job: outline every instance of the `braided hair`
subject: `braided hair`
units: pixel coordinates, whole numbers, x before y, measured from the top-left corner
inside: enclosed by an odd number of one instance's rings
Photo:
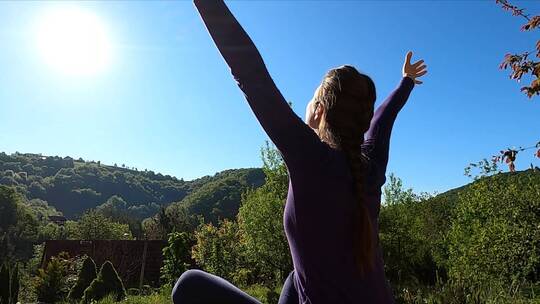
[[[370,122],[373,115],[376,92],[374,83],[368,76],[360,73],[352,66],[345,65],[329,71],[325,76],[314,100],[323,105],[325,110],[318,128],[319,137],[333,148],[343,151],[348,161],[352,173],[357,204],[356,209],[355,234],[357,238],[353,239],[353,245],[356,262],[361,275],[373,269],[374,253],[373,227],[365,204],[364,195],[365,176],[367,161],[361,150],[361,146],[364,140],[364,134],[369,128]]]

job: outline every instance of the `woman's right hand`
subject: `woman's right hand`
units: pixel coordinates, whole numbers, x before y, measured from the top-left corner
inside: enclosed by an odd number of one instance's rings
[[[412,64],[411,63],[411,58],[413,54],[410,50],[406,55],[405,61],[403,67],[403,77],[407,77],[411,78],[414,82],[416,84],[420,84],[424,83],[416,78],[418,78],[426,74],[427,70],[426,71],[427,66],[424,64],[424,60],[420,60]]]

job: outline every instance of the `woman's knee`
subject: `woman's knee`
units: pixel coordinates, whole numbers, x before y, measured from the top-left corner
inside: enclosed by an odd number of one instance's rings
[[[192,269],[184,272],[177,281],[172,291],[172,297],[173,303],[177,304],[181,304],[188,303],[190,299],[195,300],[198,294],[204,291],[203,287],[208,278],[208,274],[200,270]]]

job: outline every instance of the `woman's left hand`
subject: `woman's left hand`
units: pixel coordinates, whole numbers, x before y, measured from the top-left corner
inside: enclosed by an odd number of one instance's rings
[[[403,77],[408,77],[412,79],[415,83],[416,84],[420,84],[424,83],[416,78],[418,78],[426,74],[427,70],[426,71],[427,66],[424,64],[424,60],[420,60],[412,64],[411,63],[411,58],[413,54],[410,50],[406,56],[405,61],[403,67]]]

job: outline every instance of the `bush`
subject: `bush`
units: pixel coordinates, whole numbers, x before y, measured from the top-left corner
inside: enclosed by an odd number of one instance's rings
[[[69,289],[67,282],[68,266],[68,261],[60,257],[52,257],[45,269],[39,269],[37,276],[35,279],[34,284],[37,300],[41,302],[54,303],[62,301],[68,293]]]
[[[164,259],[162,268],[161,269],[161,279],[167,284],[174,284],[182,273],[189,269],[192,263],[191,254],[191,248],[194,243],[193,237],[184,232],[174,232],[169,234],[168,245],[163,248],[163,255]]]
[[[84,295],[82,300],[84,303],[88,303],[93,300],[99,300],[104,298],[110,295],[117,301],[123,300],[126,296],[126,292],[122,282],[117,273],[114,267],[110,261],[106,261],[102,266],[98,275],[96,279],[94,279],[88,288],[84,291]]]
[[[254,284],[256,285],[247,286],[249,287],[245,288],[245,292],[252,296],[260,301],[264,304],[272,304],[277,303],[280,295],[277,289],[275,290],[265,286],[258,284]]]
[[[82,297],[86,288],[88,288],[92,282],[97,276],[97,271],[95,262],[89,257],[86,257],[83,263],[76,282],[74,286],[71,289],[68,295],[68,299],[73,300],[80,300]]]
[[[19,273],[21,286],[20,287],[19,298],[21,303],[25,303],[36,302],[35,281],[33,277],[37,274],[38,270],[40,267],[41,261],[43,254],[44,245],[42,244],[34,245],[33,253],[34,251],[33,257],[26,262]]]
[[[242,247],[239,238],[237,224],[229,220],[225,220],[217,227],[210,223],[200,226],[195,233],[196,243],[192,250],[192,255],[197,264],[206,271],[233,282],[235,284],[240,283],[233,280],[234,274],[243,264]]]
[[[540,220],[540,174],[528,175],[510,174],[481,179],[470,186],[467,190],[460,194],[453,221],[449,234],[449,274],[453,279],[467,281],[469,285],[500,281],[507,285],[527,281],[537,282],[539,278],[540,266],[540,230],[538,224]]]
[[[398,288],[414,286],[420,283],[429,285],[434,284],[437,270],[433,255],[434,246],[430,239],[430,235],[438,235],[444,227],[430,223],[441,216],[436,212],[431,212],[429,196],[424,194],[420,195],[413,193],[412,189],[404,189],[400,179],[391,174],[384,188],[384,195],[385,203],[380,210],[379,223],[380,232],[379,236],[381,245],[383,249],[385,274],[394,287]]]

